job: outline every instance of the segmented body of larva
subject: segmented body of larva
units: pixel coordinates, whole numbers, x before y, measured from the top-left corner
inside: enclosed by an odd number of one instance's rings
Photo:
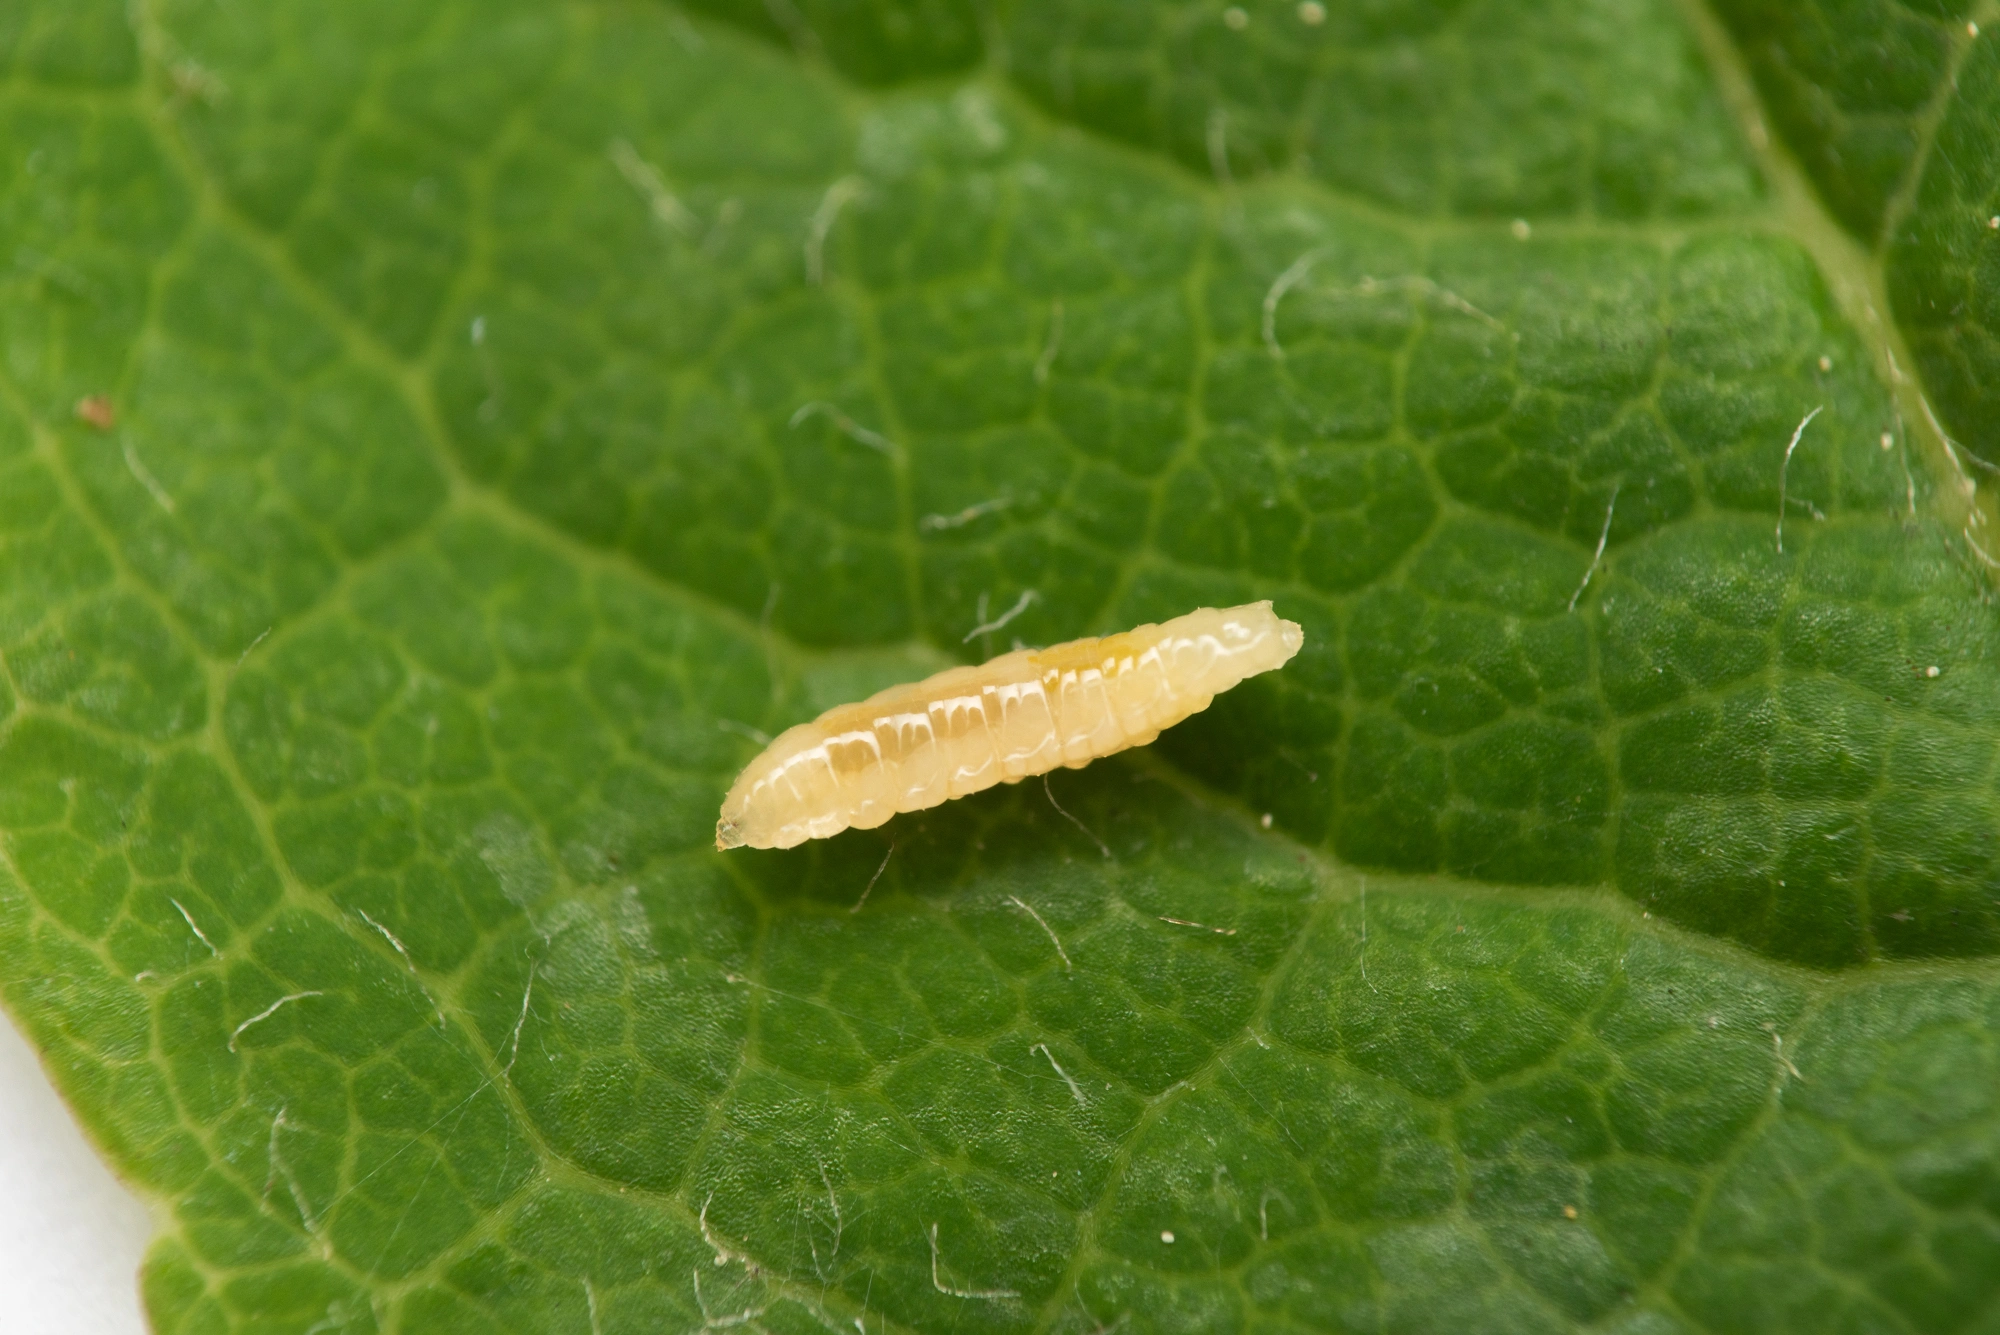
[[[1228,609],[1203,608],[1159,625],[1003,655],[979,666],[957,667],[831,710],[778,736],[738,777],[725,799],[717,829],[717,847],[784,848],[850,828],[875,828],[893,816],[1065,766],[1078,769],[1097,758],[1153,741],[1160,731],[1207,707],[1215,695],[1290,660],[1304,642],[1300,625],[1277,617],[1267,601]]]

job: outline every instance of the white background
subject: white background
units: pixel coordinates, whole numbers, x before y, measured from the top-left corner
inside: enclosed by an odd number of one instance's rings
[[[0,1330],[9,1335],[145,1335],[137,1284],[139,1267],[153,1230],[147,1210],[105,1167],[46,1078],[31,1047],[0,1014]]]

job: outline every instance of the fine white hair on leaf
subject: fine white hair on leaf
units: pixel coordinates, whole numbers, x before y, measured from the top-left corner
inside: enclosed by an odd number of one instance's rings
[[[1039,597],[1039,593],[1032,588],[1022,592],[1016,602],[1010,609],[991,621],[984,621],[984,600],[982,596],[980,615],[983,619],[962,637],[961,644],[970,643],[974,638],[1000,630],[1025,612]]]
[[[1368,978],[1366,964],[1366,956],[1368,939],[1367,926],[1367,891],[1366,876],[1361,876],[1359,882],[1360,928],[1359,973],[1364,983],[1373,991],[1378,991]]]
[[[1505,322],[1485,311],[1450,289],[1444,288],[1425,278],[1406,280],[1448,307],[1477,320],[1498,331],[1508,332]]]
[[[1944,444],[1954,466],[1964,480],[1970,497],[1974,484],[1964,467],[1967,462],[1984,471],[2000,474],[2000,467],[1974,454],[1946,432],[1927,397],[1920,396],[1919,400],[1929,424]]]
[[[1236,929],[1215,926],[1197,921],[1164,915],[1156,915],[1160,921],[1179,926],[1197,929],[1219,935],[1232,936],[1236,934]]]
[[[1988,567],[2000,571],[2000,561],[1984,549],[1973,536],[1969,523],[1962,530],[1962,534],[1970,550]]]
[[[1286,293],[1308,275],[1313,265],[1329,251],[1332,247],[1322,246],[1307,251],[1296,259],[1274,279],[1263,298],[1261,329],[1262,341],[1273,360],[1284,361],[1285,354],[1276,334],[1276,322],[1279,305]]]
[[[1782,1087],[1785,1077],[1795,1078],[1803,1082],[1807,1079],[1784,1050],[1782,1034],[1778,1031],[1776,1022],[1765,1022],[1762,1027],[1772,1036],[1776,1063],[1780,1068],[1779,1083]]]
[[[278,1178],[283,1177],[307,1234],[317,1232],[318,1221],[296,1176],[282,1156],[280,1130],[291,1129],[291,1124],[286,1121],[287,1107],[281,1106],[272,1121],[267,1147],[268,1174],[263,1189],[263,1196],[268,1199]]]
[[[519,1054],[519,1046],[526,1020],[530,1012],[535,978],[539,960],[531,958],[521,1007],[510,1036],[508,1060],[502,1070],[503,1077],[510,1075]]]
[[[357,907],[356,911],[363,920],[386,940],[401,958],[434,1008],[440,1030],[446,1028],[447,1022],[440,1003],[430,994],[414,961],[404,944],[393,932],[362,909]]]
[[[1319,290],[1318,295],[1324,298],[1347,296],[1373,297],[1390,292],[1410,292],[1432,300],[1504,334],[1511,332],[1505,323],[1456,292],[1420,274],[1387,278],[1363,277],[1351,286]],[[1277,334],[1277,315],[1283,298],[1308,277],[1313,266],[1331,250],[1332,246],[1321,246],[1306,252],[1280,273],[1267,290],[1262,303],[1261,335],[1263,344],[1273,360],[1282,361],[1287,357]]]
[[[177,507],[175,500],[165,487],[141,461],[129,436],[120,434],[123,457],[129,471],[151,496],[161,509],[170,515],[176,513]]]
[[[1010,1289],[962,1289],[946,1285],[941,1278],[938,1238],[939,1225],[933,1221],[929,1230],[932,1282],[937,1291],[948,1296],[964,1299],[1000,1300],[1020,1297],[1018,1292]]]
[[[931,532],[960,528],[986,515],[1000,512],[1012,506],[1014,502],[1012,498],[1002,496],[970,505],[952,514],[931,514],[920,518],[918,526],[921,531]]]
[[[886,870],[895,850],[895,845],[892,840],[876,870],[869,880],[858,900],[848,911],[852,914],[858,914],[865,905],[876,884]]]
[[[212,956],[219,957],[220,953],[207,935],[202,930],[188,909],[177,899],[170,898],[169,902],[175,907],[196,937],[209,951]]]
[[[801,405],[789,418],[789,426],[795,429],[813,415],[825,415],[839,431],[860,443],[893,457],[897,452],[895,444],[883,435],[863,426],[831,403],[815,399]]]
[[[1108,845],[1078,818],[1067,810],[1054,798],[1049,774],[1043,773],[1042,778],[1046,796],[1051,806],[1061,815],[1089,838],[1098,848],[1105,859],[1112,860],[1113,855]]]
[[[708,1221],[708,1212],[715,1195],[711,1191],[705,1199],[698,1216],[698,1224],[701,1235],[713,1254],[714,1265],[719,1268],[731,1263],[741,1264],[752,1273],[758,1272],[757,1263],[748,1255],[729,1246],[715,1234]]]
[[[1217,182],[1225,187],[1231,187],[1234,183],[1229,161],[1227,143],[1227,109],[1215,106],[1209,112],[1206,128],[1206,146],[1212,172]]]
[[[1775,529],[1776,549],[1779,554],[1783,553],[1783,528],[1787,498],[1787,477],[1789,464],[1808,426],[1823,410],[1824,405],[1819,405],[1806,414],[1795,430],[1784,452],[1779,475],[1779,503],[1777,520]]]
[[[767,675],[770,699],[775,703],[780,696],[782,677],[776,641],[773,631],[773,619],[781,594],[782,585],[774,581],[769,584],[766,598],[760,613],[758,624]]]
[[[1504,322],[1471,302],[1458,293],[1420,275],[1407,275],[1382,279],[1365,276],[1351,287],[1324,291],[1320,294],[1329,297],[1353,294],[1372,297],[1381,293],[1395,291],[1414,292],[1500,332],[1509,332]]]
[[[1033,368],[1033,379],[1037,385],[1046,383],[1059,352],[1064,329],[1065,311],[1063,301],[1059,297],[1052,300],[1049,330],[1042,350]]]
[[[686,236],[694,237],[700,230],[700,222],[669,188],[660,172],[642,157],[629,141],[621,138],[612,141],[609,150],[611,161],[625,179],[642,198],[657,221]]]
[[[1574,612],[1581,597],[1590,583],[1601,563],[1605,550],[1619,492],[1622,487],[1621,483],[1615,485],[1608,505],[1592,559],[1575,591],[1568,602],[1568,611]]]
[[[823,286],[825,281],[824,247],[830,232],[842,209],[865,192],[865,186],[859,177],[847,176],[834,181],[828,188],[810,219],[804,250],[807,279],[814,286]]]
[[[1010,894],[1007,900],[1029,915],[1049,938],[1063,965],[1065,973],[1073,972],[1072,963],[1056,933],[1039,912],[1015,895]]]
[[[1040,1051],[1066,1085],[1075,1102],[1080,1106],[1088,1106],[1088,1101],[1077,1081],[1058,1063],[1052,1052],[1045,1043],[1036,1043],[1030,1047],[1029,1052]]]
[[[322,992],[315,990],[305,990],[280,997],[261,1011],[251,1016],[238,1025],[230,1036],[227,1046],[231,1052],[237,1051],[237,1041],[245,1031],[275,1014],[279,1009],[287,1004],[308,998],[323,996]]]
[[[249,656],[272,632],[275,626],[267,626],[264,631],[259,633],[242,652],[233,664],[232,671],[239,669]]]

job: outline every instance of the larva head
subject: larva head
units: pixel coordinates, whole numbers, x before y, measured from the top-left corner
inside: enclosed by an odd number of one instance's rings
[[[784,848],[838,831],[844,821],[825,822],[822,814],[838,807],[842,784],[835,770],[844,756],[817,722],[798,725],[779,736],[741,772],[725,798],[717,827],[717,847]]]
[[[758,817],[769,814],[771,803],[761,799],[769,785],[771,752],[768,748],[740,773],[724,800],[716,828],[716,849],[723,850],[745,846],[764,848],[773,846],[772,831],[763,827],[770,822]]]
[[[1303,645],[1303,629],[1299,624],[1276,616],[1270,599],[1222,610],[1221,637],[1232,652],[1268,661],[1271,667],[1283,666]]]
[[[1225,609],[1201,609],[1161,626],[1162,648],[1170,657],[1177,690],[1193,693],[1217,695],[1251,676],[1281,667],[1303,647],[1303,629],[1299,624],[1277,617],[1269,600]]]
[[[718,850],[742,847],[762,848],[787,847],[801,839],[784,840],[783,816],[790,804],[771,800],[768,768],[762,775],[753,776],[752,771],[746,771],[726,798],[716,829],[716,846]]]

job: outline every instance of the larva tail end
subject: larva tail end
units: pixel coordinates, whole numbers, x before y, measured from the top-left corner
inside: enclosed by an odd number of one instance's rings
[[[1300,624],[1292,621],[1280,619],[1278,623],[1281,642],[1285,650],[1285,658],[1288,660],[1302,648],[1304,641],[1303,629]]]
[[[732,848],[744,846],[745,842],[736,823],[732,820],[724,819],[718,821],[716,832],[716,847],[718,851],[725,851]]]

